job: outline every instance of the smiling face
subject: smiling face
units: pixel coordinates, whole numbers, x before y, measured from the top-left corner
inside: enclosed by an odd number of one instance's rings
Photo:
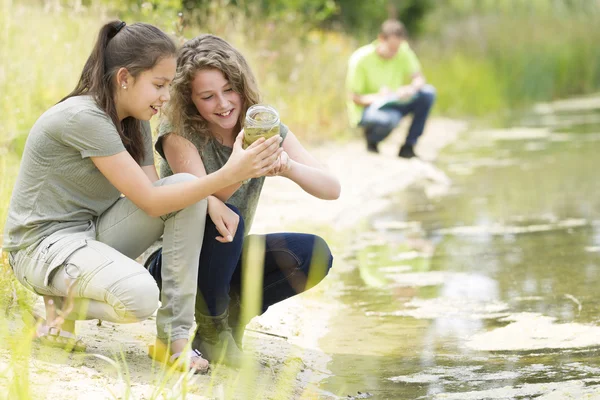
[[[141,72],[138,76],[134,78],[127,74],[120,82],[117,90],[119,94],[116,103],[117,112],[120,120],[128,117],[132,117],[139,120],[150,120],[170,98],[169,91],[170,84],[175,75],[176,69],[176,60],[174,57],[162,58],[152,69]]]
[[[208,122],[208,127],[212,133],[225,138],[235,135],[234,131],[239,119],[243,103],[241,95],[233,90],[233,88],[222,72],[216,69],[204,69],[197,72],[192,83],[192,100],[199,113]]]

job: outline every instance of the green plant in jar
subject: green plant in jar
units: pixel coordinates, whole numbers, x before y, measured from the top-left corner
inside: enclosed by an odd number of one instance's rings
[[[272,106],[258,104],[252,106],[247,110],[245,119],[244,128],[243,148],[245,149],[261,137],[267,139],[280,133],[280,119],[278,113]]]

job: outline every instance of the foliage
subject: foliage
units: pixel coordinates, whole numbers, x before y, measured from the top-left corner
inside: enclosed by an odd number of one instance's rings
[[[544,101],[596,91],[600,88],[600,57],[595,50],[594,37],[600,36],[600,27],[596,22],[600,14],[599,3],[578,0],[548,1],[513,0],[505,2],[488,1],[466,2],[449,0],[446,7],[439,7],[427,17],[426,26],[427,33],[418,44],[418,53],[422,60],[427,77],[438,87],[438,110],[459,114],[470,114],[485,115],[495,111],[523,108],[537,101]]]

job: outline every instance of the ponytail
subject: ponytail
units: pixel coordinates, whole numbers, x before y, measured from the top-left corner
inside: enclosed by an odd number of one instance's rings
[[[106,24],[101,28],[92,52],[87,60],[75,89],[60,101],[64,101],[72,97],[89,94],[93,97],[99,107],[110,117],[116,128],[127,151],[139,163],[143,156],[143,141],[140,121],[132,117],[127,117],[123,121],[119,121],[114,100],[116,88],[116,73],[121,68],[126,68],[131,75],[135,78],[143,71],[151,69],[163,58],[176,55],[177,49],[172,39],[159,29],[151,25],[143,23],[137,23],[127,26],[124,21],[115,20]]]

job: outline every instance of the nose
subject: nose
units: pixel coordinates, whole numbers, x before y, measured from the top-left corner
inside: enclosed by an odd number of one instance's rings
[[[228,102],[224,95],[219,95],[218,98],[219,107],[222,108],[226,108],[228,106]]]
[[[164,91],[160,97],[160,100],[163,102],[168,102],[170,99],[170,92],[168,89]]]

